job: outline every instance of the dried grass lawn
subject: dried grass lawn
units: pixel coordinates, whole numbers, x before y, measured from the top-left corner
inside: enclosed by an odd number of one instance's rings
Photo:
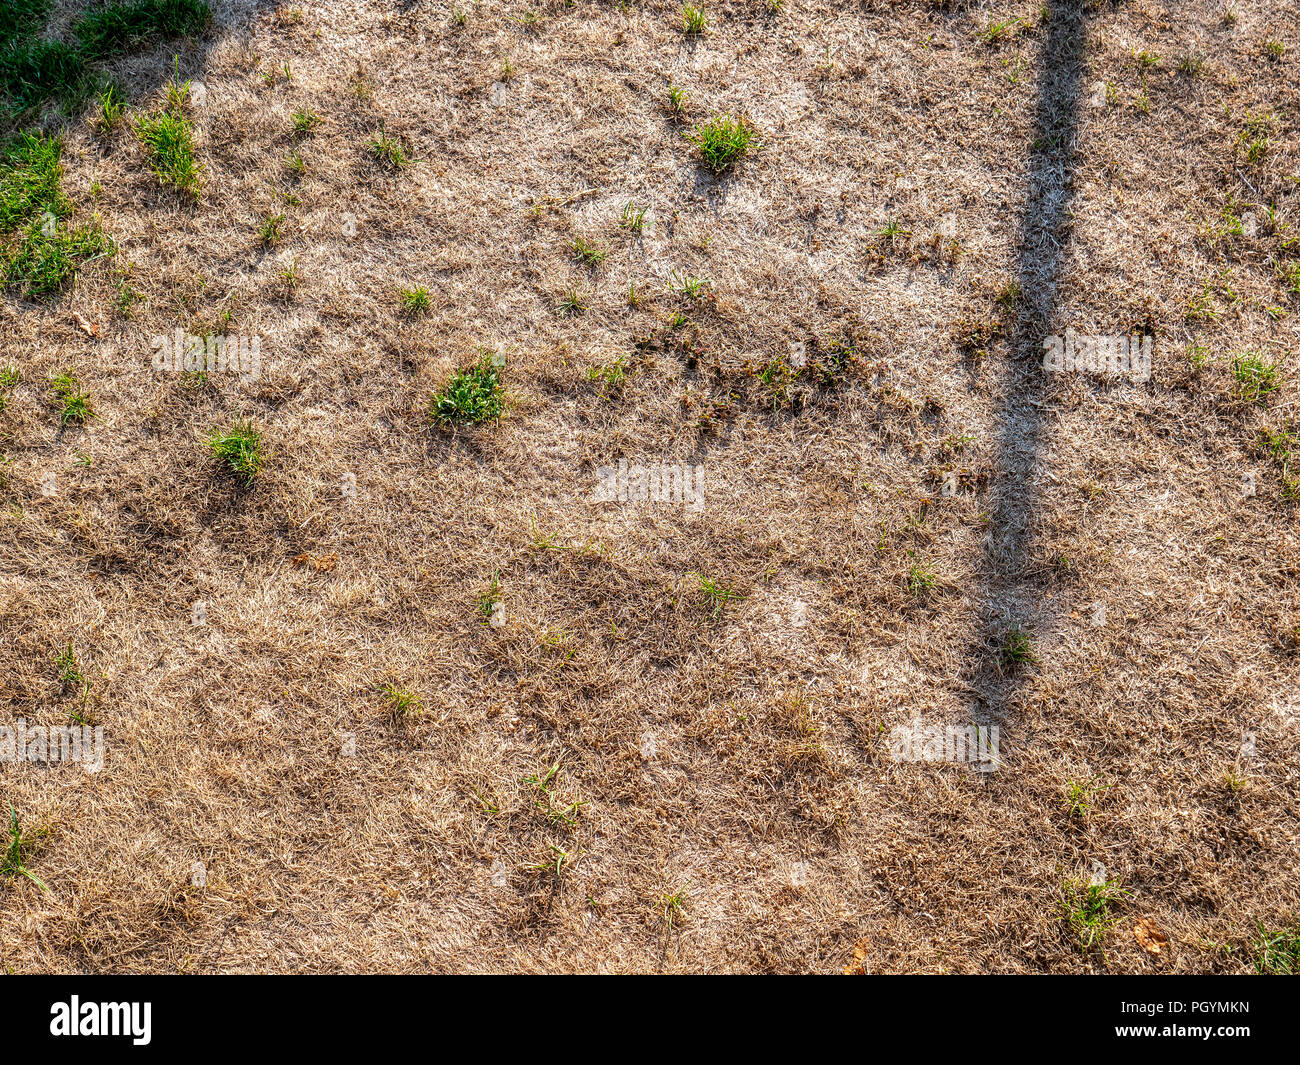
[[[97,219],[118,248],[44,300],[4,295],[0,362],[19,371],[0,417],[0,714],[48,726],[82,717],[104,727],[105,766],[0,764],[0,797],[21,815],[29,878],[0,878],[0,964],[17,972],[399,971],[1252,972],[1256,927],[1287,928],[1300,912],[1300,613],[1292,429],[1300,287],[1300,16],[1294,3],[1146,2],[710,2],[705,34],[683,34],[678,3],[245,3],[217,3],[211,28],[100,63],[124,87],[128,117],[160,107],[172,74],[186,79],[202,174],[197,201],[159,184],[128,121],[107,133],[46,103],[21,128],[63,129],[64,189],[77,221]],[[1040,342],[1065,331],[1153,336],[1151,380],[1042,372]],[[176,330],[260,337],[258,380],[153,371],[151,338]],[[999,769],[890,759],[890,731],[916,720],[999,726]],[[593,502],[598,470],[622,460],[704,467],[706,505]],[[484,350],[504,353],[505,415],[473,426],[431,426],[429,397]],[[728,173],[709,173],[682,134],[722,111],[746,116],[761,141]],[[1120,886],[1101,945],[1087,950],[1061,913],[1065,881],[1095,876]],[[263,433],[266,463],[250,489],[219,468],[202,439],[243,418]],[[61,425],[49,381],[73,368],[95,416]],[[1255,401],[1232,366],[1247,351],[1276,366],[1277,391]],[[53,659],[70,643],[89,688],[68,690]],[[1037,661],[1010,662],[1001,649],[1019,624]],[[381,130],[410,158],[404,168],[371,153]],[[1068,785],[1092,781],[1091,810],[1068,810]],[[1169,939],[1157,955],[1139,941],[1144,917]],[[648,211],[640,232],[619,224],[629,201]],[[400,290],[426,287],[426,309],[403,309]],[[593,266],[574,257],[577,238],[607,254]],[[382,684],[416,696],[396,717]],[[318,113],[319,126],[295,137],[294,111]],[[694,300],[679,290],[687,276],[712,281]],[[53,32],[85,5],[59,4]]]

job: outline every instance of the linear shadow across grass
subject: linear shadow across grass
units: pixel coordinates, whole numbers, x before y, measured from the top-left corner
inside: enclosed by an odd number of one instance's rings
[[[1028,575],[1034,523],[1040,503],[1039,488],[1043,449],[1045,380],[1041,362],[1042,340],[1052,329],[1058,312],[1057,283],[1067,246],[1084,60],[1086,21],[1085,0],[1056,0],[1045,5],[1048,15],[1026,198],[1018,235],[1018,301],[1016,322],[1008,337],[1006,369],[996,418],[993,491],[976,601],[979,611],[965,679],[973,719],[980,724],[1003,724],[1033,663],[1034,646],[1045,634],[1032,623],[1040,612],[1041,590]]]

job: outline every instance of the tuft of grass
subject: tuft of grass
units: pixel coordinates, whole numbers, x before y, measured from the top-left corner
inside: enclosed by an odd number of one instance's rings
[[[250,421],[244,420],[235,423],[231,428],[224,430],[213,430],[205,440],[205,445],[235,476],[244,487],[252,487],[262,470],[264,459],[261,433],[255,429]]]
[[[906,586],[909,594],[914,597],[920,598],[927,592],[934,588],[937,578],[933,568],[922,563],[915,563],[909,569],[906,579]]]
[[[686,139],[698,148],[704,167],[715,173],[721,173],[733,167],[751,149],[756,150],[760,147],[753,127],[744,116],[734,116],[729,113],[720,113],[696,127],[693,133],[686,135]]]
[[[307,136],[319,126],[322,120],[320,115],[308,109],[299,108],[292,113],[292,125],[293,135],[297,137]]]
[[[369,143],[369,150],[372,157],[377,163],[390,169],[399,171],[407,168],[410,164],[410,160],[403,145],[398,139],[391,137],[381,129],[372,138]]]
[[[571,242],[571,249],[577,261],[584,265],[594,267],[604,260],[607,256],[606,252],[578,236]]]
[[[21,133],[0,149],[0,233],[7,233],[34,216],[50,213],[57,217],[67,214],[71,209],[60,188],[63,171],[61,162],[62,142],[57,138],[28,133]]]
[[[0,874],[13,878],[23,876],[35,883],[42,891],[49,891],[44,884],[27,866],[24,852],[35,840],[25,836],[21,830],[17,813],[10,802],[9,837],[3,855],[0,855]]]
[[[1271,39],[1264,42],[1263,48],[1266,56],[1273,61],[1279,61],[1283,58],[1285,51],[1285,45],[1281,40]]]
[[[484,353],[479,361],[470,366],[457,371],[445,389],[432,397],[429,409],[430,419],[437,424],[474,424],[501,417],[504,407],[504,391],[500,377],[500,357]]]
[[[422,710],[422,702],[416,694],[408,689],[392,684],[379,685],[379,691],[384,695],[387,702],[390,716],[394,722],[402,722],[420,714]]]
[[[991,22],[986,29],[980,33],[980,37],[988,44],[994,44],[1001,40],[1009,38],[1014,35],[1016,28],[1023,20],[1018,17]]]
[[[113,83],[108,83],[97,97],[94,125],[103,134],[118,128],[124,121],[125,107],[121,90]]]
[[[1085,782],[1067,781],[1063,802],[1070,817],[1085,818],[1092,809],[1097,797],[1112,786],[1096,783],[1102,778],[1095,777]]]
[[[24,296],[42,298],[52,295],[74,277],[84,263],[114,255],[116,249],[111,239],[95,224],[71,228],[60,227],[54,222],[43,223],[38,220],[31,224],[6,265],[4,284],[21,292]]]
[[[173,86],[165,108],[148,115],[139,116],[135,122],[136,133],[144,146],[152,169],[162,184],[196,199],[199,195],[201,166],[196,159],[196,146],[193,126],[183,113],[181,104],[188,89],[188,82],[181,86]]]
[[[59,408],[61,425],[67,425],[71,423],[82,424],[93,414],[90,395],[80,388],[79,380],[71,370],[66,370],[52,379],[52,390]]]
[[[278,245],[282,239],[281,226],[285,219],[285,214],[268,213],[259,231],[260,242],[264,245],[273,247]]]
[[[427,313],[431,304],[429,292],[427,288],[419,285],[404,289],[400,292],[400,301],[403,308],[408,314],[415,315]]]
[[[669,932],[686,914],[685,906],[688,896],[687,889],[683,888],[673,893],[663,893],[658,900],[658,905],[662,910],[666,926]]]
[[[1261,404],[1266,403],[1267,397],[1281,387],[1281,382],[1277,363],[1269,363],[1256,353],[1244,352],[1233,357],[1230,371],[1237,384],[1238,395],[1245,401]]]
[[[627,377],[626,362],[626,355],[620,354],[614,360],[603,365],[592,365],[587,367],[585,373],[586,378],[589,382],[596,383],[601,382],[605,386],[603,390],[598,390],[602,398],[609,399],[614,391],[620,389]]]
[[[1087,882],[1081,879],[1069,879],[1064,882],[1060,905],[1062,918],[1079,938],[1080,949],[1086,952],[1099,946],[1109,928],[1119,919],[1110,913],[1110,907],[1121,898],[1132,894],[1122,888],[1119,880],[1097,883]]]
[[[683,8],[682,15],[682,24],[683,32],[687,34],[703,34],[707,28],[707,16],[703,10],[687,3]]]
[[[699,591],[704,593],[707,603],[712,605],[711,616],[716,618],[720,615],[727,602],[743,600],[744,597],[733,591],[731,586],[723,586],[709,578],[699,573],[692,573],[698,579]]]
[[[669,281],[669,289],[693,300],[699,299],[709,294],[713,287],[713,283],[710,279],[698,277],[693,275],[679,276],[675,270]]]
[[[1256,973],[1262,975],[1300,975],[1300,922],[1276,932],[1267,932],[1262,922],[1256,921],[1257,938],[1254,943]]]
[[[620,225],[635,232],[640,232],[645,228],[647,208],[638,208],[634,202],[630,201],[624,207],[621,214]]]
[[[581,314],[588,308],[587,296],[575,285],[566,290],[561,296],[556,305],[560,314],[565,315]]]
[[[88,683],[79,665],[71,641],[55,656],[54,663],[58,670],[58,677],[60,684],[64,691],[77,690],[84,693],[88,687]]]
[[[1006,635],[1003,647],[1003,658],[1005,663],[1009,665],[1038,664],[1040,660],[1033,650],[1031,640],[1018,624],[1012,627]]]
[[[671,112],[679,116],[684,114],[689,95],[684,89],[670,84],[668,90],[668,105]]]

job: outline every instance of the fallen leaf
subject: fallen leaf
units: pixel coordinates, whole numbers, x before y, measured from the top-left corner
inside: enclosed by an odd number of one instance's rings
[[[859,940],[854,947],[854,961],[844,968],[844,975],[866,975],[865,964],[867,955],[865,944],[865,940]]]
[[[317,572],[328,572],[334,569],[338,560],[337,553],[316,557],[307,552],[294,557],[290,561],[295,567],[302,566],[310,566]]]
[[[1168,944],[1168,939],[1150,917],[1139,917],[1135,923],[1134,928],[1134,935],[1140,947],[1152,955],[1159,955]]]
[[[73,318],[78,326],[89,335],[96,338],[100,336],[101,329],[100,325],[90,323],[84,316],[77,312],[73,312]]]

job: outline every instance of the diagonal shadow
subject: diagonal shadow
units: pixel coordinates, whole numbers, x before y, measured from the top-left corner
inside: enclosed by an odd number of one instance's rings
[[[976,599],[980,613],[964,679],[975,724],[1004,724],[1028,675],[1027,665],[1006,664],[1002,652],[1012,626],[1032,620],[1039,612],[1042,592],[1026,574],[1039,498],[1044,429],[1042,411],[1046,391],[1040,344],[1051,331],[1058,310],[1057,281],[1066,250],[1077,155],[1076,141],[1085,50],[1086,0],[1049,0],[1033,143],[1027,179],[1027,193],[1018,236],[1018,315],[1008,338],[1007,364],[996,416],[993,488],[989,528],[982,557]]]

